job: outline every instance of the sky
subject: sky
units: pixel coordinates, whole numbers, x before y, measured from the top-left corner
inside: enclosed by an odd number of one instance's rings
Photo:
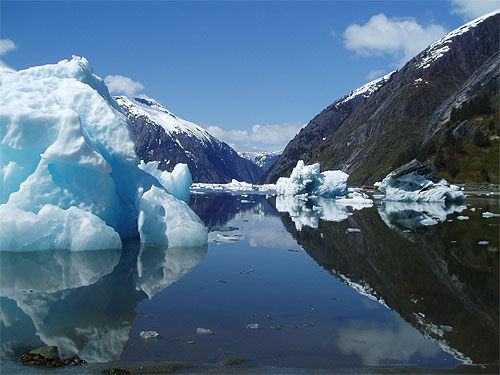
[[[0,59],[16,70],[57,62],[75,55],[86,56],[97,74],[105,80],[112,94],[143,95],[153,98],[180,117],[198,124],[240,151],[279,151],[306,124],[326,107],[352,90],[403,65],[412,57],[448,32],[476,17],[500,7],[500,0],[368,1],[206,1],[202,2],[144,1],[1,1],[0,6]]]

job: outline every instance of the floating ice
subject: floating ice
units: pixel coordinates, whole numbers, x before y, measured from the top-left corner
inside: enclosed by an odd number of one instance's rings
[[[299,160],[296,166],[293,170],[289,178],[284,177],[280,177],[276,184],[276,190],[279,195],[292,196],[303,195],[329,197],[330,198],[347,195],[347,180],[349,176],[345,173],[341,171],[326,171],[321,174],[319,163],[306,166],[302,160]]]
[[[398,168],[387,175],[379,185],[379,190],[385,193],[384,201],[433,202],[442,202],[461,201],[466,198],[458,186],[448,184],[446,180],[442,179],[436,179],[431,176],[432,168],[415,159],[410,162]]]
[[[478,244],[481,245],[488,245],[489,243],[489,241],[484,240],[482,241],[478,241]]]
[[[187,203],[189,203],[189,197],[190,193],[189,189],[192,183],[192,177],[187,164],[180,163],[175,166],[172,172],[158,170],[158,162],[152,161],[145,164],[144,161],[141,161],[139,168],[155,177],[167,191],[178,199],[182,200]]]
[[[214,332],[209,329],[205,328],[197,328],[196,332],[197,334],[206,335],[212,335]]]
[[[141,230],[146,233],[149,227],[170,227],[161,235],[141,239],[142,242],[160,239],[171,244],[180,244],[180,239],[190,237],[190,243],[202,241],[206,234],[205,229],[188,206],[175,203],[176,199],[167,193],[156,179],[138,168],[139,161],[135,153],[132,126],[117,104],[110,96],[104,81],[96,75],[86,59],[74,56],[71,61],[63,60],[56,64],[30,68],[22,71],[3,69],[0,78],[2,111],[0,117],[0,179],[2,183],[0,198],[2,222],[0,229],[0,241],[3,250],[28,250],[36,248],[63,248],[75,250],[116,247],[121,248],[120,236],[126,238],[137,236],[139,209],[150,206],[168,208],[169,212],[163,214],[142,209]],[[174,187],[186,185],[187,175],[180,166],[174,177]],[[179,223],[181,216],[188,234],[181,234]],[[164,223],[154,223],[150,214]],[[168,234],[173,234],[175,238],[168,238]],[[161,201],[153,202],[157,197]]]
[[[487,212],[483,212],[482,215],[483,218],[500,217],[500,214],[497,214],[486,211]]]
[[[158,332],[154,331],[140,331],[140,338],[144,341],[148,342],[149,341],[155,341],[158,335]]]
[[[463,216],[461,215],[457,217],[457,219],[462,221],[465,220],[469,220],[469,217],[467,216]]]

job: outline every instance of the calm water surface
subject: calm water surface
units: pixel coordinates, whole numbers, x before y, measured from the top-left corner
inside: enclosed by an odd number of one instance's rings
[[[212,364],[228,358],[247,358],[249,367],[327,368],[406,367],[453,369],[462,364],[480,364],[494,372],[498,370],[499,330],[499,262],[498,217],[484,218],[483,212],[500,213],[497,200],[469,199],[466,206],[383,204],[376,201],[372,207],[338,205],[329,200],[306,201],[254,195],[192,194],[191,205],[209,229],[209,246],[194,248],[170,248],[140,245],[137,240],[125,242],[123,251],[88,251],[84,252],[46,251],[19,253],[1,252],[1,341],[2,373],[26,370],[15,362],[24,350],[44,345],[57,345],[64,355],[76,354],[92,363],[110,362],[114,365],[139,361],[185,361]],[[158,331],[157,341],[146,342],[140,339],[140,331]],[[213,335],[199,335],[196,328],[211,329]]]

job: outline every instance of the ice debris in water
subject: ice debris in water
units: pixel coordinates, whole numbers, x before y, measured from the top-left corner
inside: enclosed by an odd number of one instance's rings
[[[461,201],[465,199],[465,196],[458,186],[448,184],[447,180],[432,177],[433,168],[415,159],[391,172],[384,178],[382,182],[376,184],[385,195],[384,201],[433,202],[444,202]]]
[[[358,228],[353,228],[349,227],[348,229],[347,227],[347,232],[352,233],[359,233],[362,231]]]
[[[478,244],[481,245],[488,245],[489,243],[489,241],[484,241],[486,240],[482,241],[479,241]]]
[[[178,199],[182,200],[187,203],[189,203],[190,190],[189,189],[192,183],[192,177],[187,164],[180,163],[175,166],[172,172],[164,171],[159,170],[157,161],[151,161],[146,164],[142,160],[139,167],[139,168],[155,177],[167,191]]]
[[[249,329],[256,330],[260,329],[260,325],[257,323],[250,323],[252,324],[248,324],[247,327]]]
[[[469,218],[470,217],[461,215],[457,217],[457,219],[462,221],[465,220],[469,220]]]
[[[500,214],[490,213],[492,212],[487,211],[485,212],[483,212],[482,215],[483,218],[500,217]]]
[[[158,335],[158,332],[154,331],[140,331],[140,338],[144,341],[155,341]]]
[[[23,251],[37,248],[81,250],[101,248],[121,248],[121,238],[141,237],[141,242],[159,242],[178,245],[188,238],[190,245],[204,245],[207,240],[207,232],[199,219],[189,207],[169,194],[156,178],[138,168],[139,161],[135,153],[132,125],[109,93],[104,81],[93,73],[93,69],[85,58],[74,56],[71,61],[63,60],[56,64],[35,67],[19,71],[2,66],[0,78],[0,100],[2,107],[0,133],[0,178],[2,185],[0,192],[0,250]],[[174,186],[186,184],[187,175],[178,182],[176,174]]]
[[[212,335],[214,332],[209,329],[205,328],[197,328],[196,333],[202,335]]]
[[[328,171],[320,172],[320,164],[318,163],[306,166],[302,160],[299,160],[296,166],[293,170],[289,178],[284,177],[280,177],[276,184],[276,190],[279,195],[291,196],[302,195],[330,197],[345,196],[347,193],[347,180],[349,175],[341,171]]]

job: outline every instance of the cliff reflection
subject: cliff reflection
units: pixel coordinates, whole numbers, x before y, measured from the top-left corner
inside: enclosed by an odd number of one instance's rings
[[[498,238],[497,227],[486,224],[479,213],[468,213],[470,220],[463,222],[443,223],[439,225],[427,226],[425,231],[417,231],[408,239],[404,231],[408,229],[415,230],[423,226],[422,220],[429,219],[441,222],[450,214],[465,209],[455,207],[442,211],[440,207],[428,207],[422,212],[420,207],[406,206],[400,204],[352,211],[345,220],[338,222],[319,220],[317,227],[297,227],[296,218],[287,213],[280,213],[281,221],[297,241],[318,263],[332,274],[362,293],[392,308],[427,337],[437,342],[440,347],[464,362],[495,364],[498,360],[499,340],[499,316],[498,303],[499,297]],[[341,337],[338,344],[345,353],[359,353],[367,365],[381,362],[376,353],[365,352],[361,344],[349,344]],[[357,329],[350,327],[351,337],[366,337],[373,333],[369,328]],[[489,248],[476,244],[485,237],[490,241]],[[359,233],[349,233],[348,228],[359,228]],[[308,208],[294,207],[294,213]],[[360,342],[370,342],[360,338]]]

